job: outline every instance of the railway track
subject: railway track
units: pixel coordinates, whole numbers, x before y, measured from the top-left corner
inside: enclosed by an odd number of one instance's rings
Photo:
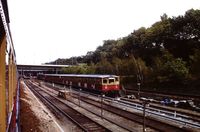
[[[140,91],[141,96],[142,94],[146,94],[152,96],[152,95],[156,96],[165,97],[179,99],[190,99],[198,101],[200,101],[200,95],[194,95],[190,94],[192,95],[184,94],[173,93],[161,92],[146,90],[142,90],[144,91]],[[127,94],[128,93],[137,95],[138,94],[138,90],[134,89],[126,89]]]
[[[143,124],[143,118],[144,118],[142,113],[135,113],[128,111],[125,109],[119,108],[115,106],[110,105],[110,101],[106,100],[109,102],[105,103],[105,99],[103,104],[101,107],[101,102],[92,100],[92,99],[82,96],[81,99],[81,101],[88,103],[92,105],[94,105],[99,108],[101,108],[102,106],[103,110],[105,110],[120,116],[128,119],[132,121],[137,122],[141,124]],[[159,131],[177,131],[175,132],[182,131],[192,131],[192,129],[182,126],[181,127],[177,125],[161,120],[157,120],[159,119],[152,117],[154,116],[146,116],[145,122],[146,126],[150,127]],[[174,119],[170,120],[173,121],[174,121]],[[78,99],[78,94],[77,97]]]
[[[155,103],[149,102],[148,102],[151,107],[152,108],[148,108],[151,110],[158,111],[160,113],[171,115],[173,117],[177,117],[184,118],[188,120],[193,120],[195,122],[200,122],[200,114],[196,112],[192,112],[189,110],[188,110],[177,108],[167,106],[163,106]],[[120,98],[120,102],[124,103],[128,105],[132,105],[136,107],[141,108],[143,107],[143,101],[135,100],[124,98]]]
[[[149,107],[146,109],[150,112],[148,113],[153,113],[150,111],[154,111],[156,113],[166,115],[166,116],[166,118],[168,118],[172,120],[176,120],[176,118],[181,122],[183,123],[181,124],[189,125],[191,124],[193,126],[200,127],[200,125],[198,124],[200,121],[200,114],[196,112],[190,112],[192,111],[177,108],[169,107],[170,106],[165,106],[157,104],[150,102],[148,102],[150,107]],[[120,100],[117,100],[117,102],[125,106],[127,105],[135,109],[137,109],[141,111],[143,108],[143,101],[127,99],[128,98],[120,98]],[[107,101],[112,102],[113,100],[113,98],[105,97]],[[47,86],[50,87],[54,89],[55,90],[59,90],[55,87],[53,87],[50,85]],[[183,119],[186,121],[181,121],[181,119]],[[197,123],[192,123],[190,122],[199,122]],[[167,117],[167,116],[171,116],[169,117]],[[98,95],[93,95],[96,96]],[[87,92],[86,93],[87,95]]]
[[[124,130],[127,131],[134,131],[132,132],[136,131],[130,128],[128,128],[119,123],[114,120],[113,120],[103,117],[100,118],[106,120],[109,122],[116,125],[117,126],[118,126]],[[57,96],[58,94],[59,89],[58,89],[54,87],[49,88],[41,87],[44,89],[50,93],[51,93],[52,96]],[[90,109],[84,108],[85,110],[99,117],[102,115],[97,113],[92,109]],[[79,105],[80,102],[78,103],[71,100],[67,100],[74,104],[80,106],[80,103]],[[32,84],[39,86],[40,84],[36,82],[35,82]],[[72,97],[73,97],[73,95],[69,96]],[[81,108],[83,108],[82,106]]]
[[[149,102],[151,102],[155,104],[161,104],[167,106],[172,109],[174,108],[177,109],[183,109],[178,113],[183,113],[188,110],[193,111],[197,113],[199,113],[200,111],[200,97],[199,95],[195,95],[177,94],[177,95],[173,93],[161,93],[157,92],[153,93],[152,91],[141,91],[140,94],[141,97],[140,100],[149,100]],[[126,90],[127,95],[128,94],[135,95],[137,96],[138,95],[138,91],[136,90]],[[190,114],[191,116],[193,115],[191,114]],[[195,115],[194,118],[196,118]]]
[[[111,131],[109,130],[103,126],[95,122],[89,118],[85,116],[79,112],[68,106],[61,101],[44,91],[38,88],[38,87],[27,81],[26,80],[26,85],[32,90],[34,94],[40,98],[41,100],[46,102],[51,107],[53,107],[59,111],[66,117],[75,123],[81,129],[86,132],[99,132],[99,131],[103,132],[107,132]]]
[[[134,113],[134,114],[127,111],[124,111],[119,108],[114,107],[104,103],[102,107],[101,104],[101,103],[97,101],[95,103],[94,100],[92,100],[88,98],[81,96],[81,101],[88,103],[92,105],[94,105],[99,108],[103,107],[104,110],[114,113],[118,115],[129,119],[130,120],[137,122],[141,124],[143,123],[143,115]],[[192,129],[185,127],[184,128],[184,124],[180,129],[180,126],[172,125],[173,124],[168,124],[165,122],[160,121],[162,120],[158,120],[152,117],[147,117],[146,119],[146,123],[148,126],[160,131],[164,131],[168,130],[169,131],[177,131],[192,130]],[[80,95],[77,95],[76,98],[80,98],[78,96]],[[173,119],[170,120],[173,121]]]

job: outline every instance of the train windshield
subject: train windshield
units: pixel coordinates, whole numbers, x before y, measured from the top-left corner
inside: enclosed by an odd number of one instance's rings
[[[115,79],[114,81],[114,78],[109,78],[109,83],[114,83]]]
[[[107,79],[103,79],[103,83],[106,84],[107,83]]]

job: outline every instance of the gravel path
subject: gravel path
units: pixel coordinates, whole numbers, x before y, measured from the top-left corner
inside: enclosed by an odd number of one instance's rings
[[[26,86],[25,87],[23,82],[21,82],[20,86],[20,106],[21,104],[20,113],[20,119],[21,131],[24,132],[28,132],[32,131],[37,132],[58,132],[62,131],[56,123],[54,118],[50,115],[48,110],[42,105],[41,104],[34,96]]]

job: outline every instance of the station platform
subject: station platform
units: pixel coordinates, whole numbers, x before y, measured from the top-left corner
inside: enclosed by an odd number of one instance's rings
[[[21,106],[20,111],[20,121],[21,131],[24,132],[36,131],[39,132],[49,131],[50,132],[59,132],[63,130],[58,126],[58,125],[54,118],[50,113],[46,107],[40,102],[30,90],[24,83],[22,80],[20,83],[20,94],[21,92],[20,98],[20,102]]]

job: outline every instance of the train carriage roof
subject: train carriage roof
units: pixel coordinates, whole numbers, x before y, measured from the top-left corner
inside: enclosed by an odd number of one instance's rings
[[[107,75],[93,74],[89,75],[91,74],[44,74],[42,75],[49,76],[56,76],[71,77],[75,77],[90,78],[112,78],[117,77],[119,76],[113,75]]]

